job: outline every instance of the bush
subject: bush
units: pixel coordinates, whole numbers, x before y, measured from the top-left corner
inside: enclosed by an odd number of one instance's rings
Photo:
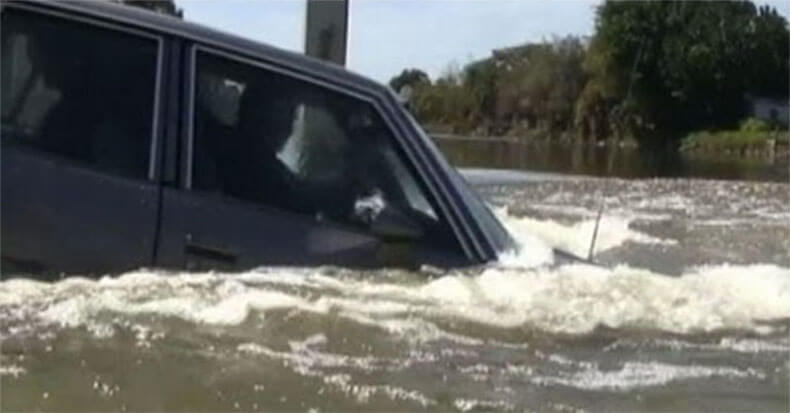
[[[739,131],[746,132],[768,132],[774,130],[775,128],[772,124],[764,120],[752,117],[743,120],[740,124]]]
[[[786,130],[782,131],[772,130],[770,128],[766,130],[745,130],[745,125],[749,120],[742,122],[741,129],[737,130],[723,131],[709,131],[707,130],[695,132],[688,135],[682,140],[681,150],[691,150],[701,148],[709,148],[732,149],[753,145],[762,145],[773,139],[777,141],[786,143],[790,138],[790,133]],[[756,122],[749,122],[748,128],[757,126]]]

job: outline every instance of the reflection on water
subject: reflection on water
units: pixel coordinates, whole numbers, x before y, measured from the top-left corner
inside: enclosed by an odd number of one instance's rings
[[[790,178],[790,167],[786,156],[781,159],[753,158],[738,158],[721,156],[680,154],[673,151],[646,152],[632,147],[611,147],[549,143],[526,143],[515,141],[492,139],[477,139],[437,138],[436,142],[451,162],[456,166],[544,171],[573,174],[630,178],[659,177],[690,177],[787,182]]]

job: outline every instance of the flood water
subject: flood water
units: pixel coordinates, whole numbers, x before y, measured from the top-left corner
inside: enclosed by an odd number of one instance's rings
[[[785,147],[772,156],[759,155],[745,156],[736,155],[682,154],[671,150],[645,153],[631,147],[576,145],[537,142],[529,143],[499,139],[452,138],[435,140],[452,163],[468,167],[509,169],[552,172],[607,177],[642,178],[661,177],[686,177],[735,180],[752,180],[790,182],[790,155]]]
[[[520,251],[485,267],[450,272],[429,268],[413,272],[396,270],[356,271],[339,268],[264,268],[240,274],[202,273],[167,273],[146,269],[98,280],[72,278],[49,284],[5,275],[0,285],[1,411],[503,411],[788,411],[790,400],[790,189],[787,183],[662,178],[625,180],[512,171],[470,170],[466,172],[522,246]],[[595,218],[602,202],[605,206],[595,251],[599,265],[552,265],[552,245],[586,256]]]

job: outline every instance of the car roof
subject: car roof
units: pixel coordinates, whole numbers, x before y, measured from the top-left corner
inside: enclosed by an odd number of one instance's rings
[[[13,2],[19,4],[31,4],[54,10],[61,10],[80,13],[85,15],[118,22],[161,33],[172,35],[219,48],[228,50],[241,55],[270,62],[298,72],[304,72],[309,75],[338,83],[359,90],[361,89],[369,93],[394,95],[388,87],[363,75],[352,72],[341,66],[302,54],[282,49],[265,43],[252,40],[178,18],[137,7],[120,4],[109,1],[84,0],[68,1],[21,0]]]

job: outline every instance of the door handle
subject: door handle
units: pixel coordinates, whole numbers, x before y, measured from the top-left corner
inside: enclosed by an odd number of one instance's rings
[[[198,243],[193,241],[191,234],[188,234],[185,241],[185,254],[209,260],[229,264],[236,264],[238,258],[238,254],[223,248]]]

